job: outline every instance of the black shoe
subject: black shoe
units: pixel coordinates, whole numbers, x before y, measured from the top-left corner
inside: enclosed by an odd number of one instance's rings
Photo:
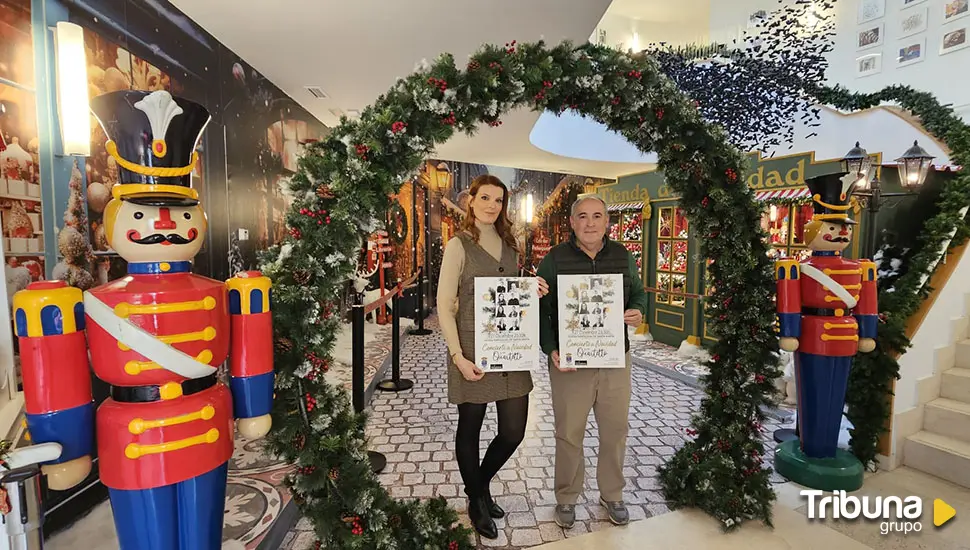
[[[500,519],[505,517],[505,512],[491,497],[489,489],[486,488],[483,494],[484,501],[490,516],[495,519]]]
[[[498,532],[496,524],[490,515],[484,497],[473,497],[469,499],[468,513],[475,531],[483,537],[490,539],[494,539],[498,538]]]

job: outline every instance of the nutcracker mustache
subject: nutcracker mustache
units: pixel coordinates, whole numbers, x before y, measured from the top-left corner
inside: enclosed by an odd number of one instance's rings
[[[133,230],[129,231],[127,236],[129,241],[139,244],[161,244],[165,245],[178,244],[188,244],[195,240],[198,234],[196,229],[193,228],[189,230],[187,238],[175,233],[171,233],[167,235],[159,233],[149,235],[145,237],[141,237],[139,232]]]
[[[845,237],[836,237],[829,235],[825,235],[824,234],[823,239],[828,241],[831,242],[842,242],[846,243],[850,242],[849,238]]]

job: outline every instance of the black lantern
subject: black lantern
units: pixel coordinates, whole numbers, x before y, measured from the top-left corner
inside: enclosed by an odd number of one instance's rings
[[[899,175],[900,183],[904,188],[912,190],[920,188],[925,182],[933,157],[914,141],[913,146],[906,151],[901,157],[896,159]]]
[[[852,174],[860,174],[862,178],[867,178],[872,164],[872,160],[865,149],[861,148],[860,143],[856,142],[854,147],[848,151],[841,161],[843,171]]]

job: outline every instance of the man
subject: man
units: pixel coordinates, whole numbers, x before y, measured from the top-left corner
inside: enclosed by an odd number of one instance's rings
[[[600,442],[597,465],[597,478],[601,503],[606,509],[611,522],[618,525],[629,523],[629,514],[622,497],[625,481],[623,470],[628,430],[628,417],[631,394],[631,376],[628,334],[624,331],[626,351],[626,368],[582,369],[561,368],[559,359],[557,275],[623,274],[624,323],[629,326],[638,327],[647,311],[648,301],[635,260],[625,247],[606,238],[608,219],[605,202],[594,194],[581,195],[571,207],[570,222],[572,233],[570,240],[551,249],[539,266],[537,274],[549,283],[549,292],[540,302],[540,342],[542,349],[549,357],[553,404],[556,430],[555,491],[557,502],[555,517],[557,524],[567,529],[573,526],[575,519],[575,506],[584,484],[585,465],[583,442],[590,409],[594,411],[598,426]]]

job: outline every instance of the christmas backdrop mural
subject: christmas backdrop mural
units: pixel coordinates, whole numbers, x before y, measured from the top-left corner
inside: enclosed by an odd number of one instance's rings
[[[196,258],[195,271],[222,279],[234,268],[253,268],[257,251],[280,241],[285,231],[283,215],[290,202],[283,182],[294,172],[303,144],[325,137],[327,129],[278,88],[167,2],[150,0],[79,0],[69,3],[71,21],[84,27],[90,97],[124,89],[149,91],[166,90],[206,105],[213,118],[202,137],[193,184],[199,191],[209,219],[209,230],[204,247]],[[92,118],[92,153],[84,166],[85,192],[88,210],[87,234],[96,257],[94,277],[100,283],[125,274],[125,262],[111,251],[103,233],[102,212],[110,197],[111,188],[118,183],[118,167],[103,147],[107,137]]]
[[[0,232],[3,238],[4,266],[8,295],[31,282],[46,278],[44,224],[41,193],[38,132],[30,7],[30,0],[0,0]]]

